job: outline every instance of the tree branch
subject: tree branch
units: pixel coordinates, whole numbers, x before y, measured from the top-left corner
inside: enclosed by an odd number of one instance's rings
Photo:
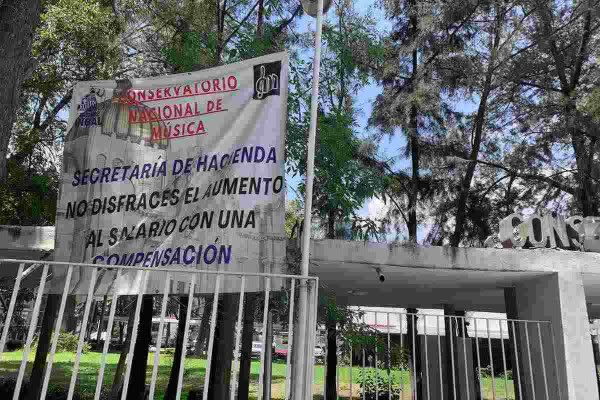
[[[238,22],[238,25],[232,32],[223,42],[223,49],[235,34],[236,35],[239,30],[241,27],[248,19],[252,14],[260,2],[258,0],[254,5],[240,22]]]
[[[576,190],[573,188],[556,181],[547,176],[537,174],[527,173],[520,172],[509,168],[503,165],[496,163],[488,161],[480,160],[476,160],[477,163],[485,165],[491,167],[500,169],[505,171],[510,175],[524,179],[534,180],[547,183],[554,187],[572,195],[575,195]],[[462,158],[462,160],[471,161],[463,158]]]
[[[587,58],[586,54],[587,50],[587,46],[589,42],[591,34],[591,13],[592,11],[591,0],[588,0],[587,9],[585,16],[584,26],[581,41],[580,47],[577,58],[570,84],[573,89],[578,83],[581,73],[583,63]]]
[[[292,14],[291,17],[286,20],[285,20],[276,28],[275,28],[273,37],[275,38],[275,37],[279,36],[282,32],[293,20],[302,10],[302,6],[298,5]]]
[[[55,106],[49,114],[44,121],[39,127],[40,131],[44,131],[55,119],[57,115],[71,100],[73,94],[73,90],[71,88],[65,95]]]

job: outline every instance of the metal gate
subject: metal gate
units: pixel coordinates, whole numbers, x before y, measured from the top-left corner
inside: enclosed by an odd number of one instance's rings
[[[370,311],[371,321],[367,321],[365,312],[357,312],[354,323],[362,327],[360,333],[348,333],[338,344],[338,361],[336,371],[337,399],[418,400],[445,399],[449,400],[516,399],[537,399],[552,400],[562,398],[562,386],[559,382],[552,326],[549,321],[502,319],[485,317],[475,312],[465,316],[452,316],[437,314],[384,312]],[[326,398],[323,386],[316,390]]]
[[[127,399],[140,320],[144,299],[151,297],[152,308],[159,312],[152,318],[158,329],[146,363],[145,394],[150,400],[166,391],[165,373],[173,374],[174,362],[178,362],[175,395],[176,400],[184,397],[208,400],[211,385],[225,385],[230,400],[238,398],[241,382],[251,380],[245,389],[258,399],[277,397],[286,399],[312,398],[312,387],[314,358],[310,356],[301,366],[296,360],[299,353],[312,354],[315,341],[316,310],[318,297],[318,278],[293,275],[258,273],[202,271],[186,268],[157,267],[149,269],[115,265],[106,266],[25,260],[0,259],[4,274],[12,268],[14,272],[8,283],[1,287],[4,305],[0,341],[0,378],[10,381],[13,388],[12,399],[18,400],[25,390],[39,390],[39,398],[44,399],[53,392],[59,393],[59,399],[92,398],[96,400],[115,397],[109,394],[110,382],[122,381],[117,398]],[[234,330],[228,347],[234,350],[229,354],[230,366],[225,366],[226,383],[211,382],[211,369],[223,369],[223,365],[214,365],[215,346],[223,345],[216,334],[219,324],[218,317],[231,320]],[[37,372],[41,378],[40,387],[29,387],[33,374],[31,362],[43,329],[50,335],[49,346],[43,368]],[[179,303],[179,307],[185,307],[185,324],[178,326],[181,355],[177,361],[167,348],[172,341],[172,303],[185,298],[187,303]],[[270,332],[273,323],[287,328],[285,358],[278,363],[271,363],[272,351]],[[259,359],[251,362],[249,368],[258,371],[258,379],[253,379],[246,360],[246,376],[242,375],[242,364],[250,349],[243,349],[242,338],[248,330],[248,318],[251,318],[252,333],[260,337],[251,351]],[[298,332],[298,298],[301,291],[306,291],[309,301],[304,332]],[[120,294],[118,282],[125,274],[134,275],[138,284],[136,294]],[[72,295],[75,273],[89,276],[80,296]],[[226,293],[235,300],[235,320],[220,309]],[[153,274],[159,274],[164,281],[161,290],[147,291],[147,284]],[[46,317],[51,289],[58,300],[56,318]],[[123,319],[124,300],[131,300],[125,338],[123,342]],[[119,376],[115,370],[115,348],[119,347],[124,363]],[[66,352],[58,346],[67,340],[63,337],[73,337],[72,350]],[[191,343],[201,349],[192,356],[187,353]],[[63,330],[68,319],[73,320],[70,333]],[[99,276],[113,284],[101,288]],[[102,301],[100,321],[97,325],[98,301]],[[44,327],[44,320],[51,320],[51,331]],[[198,345],[202,328],[207,338]],[[189,339],[195,332],[195,326],[199,329],[195,342]],[[95,336],[96,352],[89,350]],[[172,288],[176,281],[179,289],[176,295]],[[227,338],[228,334],[222,327],[220,335]],[[202,285],[204,292],[202,298],[197,291]],[[177,281],[183,273],[187,277],[184,281]],[[26,339],[19,344],[19,334]],[[201,302],[205,308],[200,316]],[[211,289],[206,291],[207,281]]]

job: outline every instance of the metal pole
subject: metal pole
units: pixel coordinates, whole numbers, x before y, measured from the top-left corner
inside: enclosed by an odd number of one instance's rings
[[[311,108],[310,125],[308,141],[307,167],[306,172],[304,221],[302,241],[302,252],[301,275],[308,276],[309,270],[310,232],[311,223],[315,149],[317,118],[318,96],[321,50],[322,16],[323,18],[323,0],[317,0],[317,10],[315,44],[315,48],[313,60],[313,71],[311,101]],[[300,334],[298,338],[298,355],[297,382],[304,382],[303,375],[305,359],[305,355],[310,349],[305,349],[306,344],[305,335],[307,322],[308,302],[306,281],[300,280],[299,296],[299,309],[298,330]],[[295,384],[295,391],[294,400],[301,400],[303,395],[303,389],[301,384]]]
[[[267,345],[263,348],[263,352],[265,355],[264,364],[263,391],[263,398],[266,400],[271,400],[272,367],[272,353],[273,331],[272,323],[273,318],[273,314],[272,310],[268,310],[267,326],[262,328],[266,331],[266,336],[265,345]]]

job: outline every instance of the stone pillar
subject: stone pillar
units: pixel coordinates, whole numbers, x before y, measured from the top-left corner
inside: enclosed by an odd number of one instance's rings
[[[542,333],[543,356],[550,396],[556,392],[562,400],[600,400],[596,382],[595,369],[590,336],[584,289],[580,273],[567,271],[553,273],[519,283],[515,289],[518,319],[537,320],[549,320],[552,324],[552,333],[548,330]],[[529,399],[531,391],[535,390],[536,398],[545,398],[544,381],[540,347],[536,323],[529,323],[526,328],[529,335],[530,355],[527,351],[524,324],[517,336],[517,343],[520,362],[525,370],[523,374],[526,378],[523,383],[524,397]],[[556,351],[556,375],[554,365],[553,344]],[[531,370],[529,366],[529,356],[531,356]]]

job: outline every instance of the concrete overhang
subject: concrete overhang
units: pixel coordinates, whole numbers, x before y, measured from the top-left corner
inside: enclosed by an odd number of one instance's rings
[[[337,300],[351,305],[437,308],[450,303],[458,309],[480,311],[505,312],[503,288],[514,286],[523,281],[559,271],[570,271],[582,274],[591,313],[600,315],[600,254],[550,249],[512,249],[429,247],[334,240],[314,240],[311,245],[311,273],[319,277],[322,290],[336,295]],[[377,267],[385,277],[385,282],[380,282],[376,271]]]
[[[335,240],[312,240],[311,245],[311,260],[310,273],[319,277],[321,292],[335,294],[339,301],[351,305],[402,307],[439,308],[444,304],[452,304],[459,309],[478,311],[504,312],[504,301],[503,288],[513,286],[525,280],[560,271],[570,271],[582,274],[586,297],[591,315],[600,317],[600,254],[550,249],[512,249],[432,247]],[[27,259],[51,259],[54,246],[54,227],[0,226],[0,258]],[[380,269],[386,279],[382,284],[378,278],[375,268]],[[0,275],[6,275],[6,271],[0,271]]]

